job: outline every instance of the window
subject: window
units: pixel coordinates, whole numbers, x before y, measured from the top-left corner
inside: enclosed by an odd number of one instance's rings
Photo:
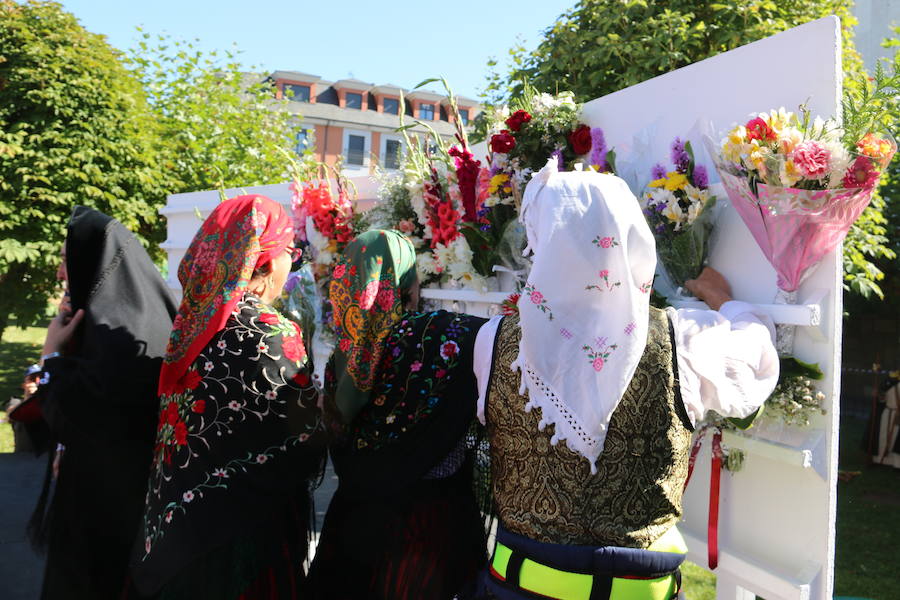
[[[383,163],[385,169],[398,169],[400,165],[401,141],[394,139],[386,139],[384,144]]]
[[[383,113],[398,115],[399,113],[399,100],[392,98],[383,98]]]
[[[306,151],[309,146],[309,130],[305,129],[301,129],[297,134],[296,138],[295,151],[298,154],[302,154]]]
[[[351,165],[360,166],[364,165],[365,151],[365,146],[366,140],[364,136],[351,134],[347,136],[346,164]]]
[[[423,120],[434,120],[435,110],[435,104],[419,104],[419,118]]]
[[[459,117],[462,122],[465,126],[469,124],[469,109],[460,109],[459,112]]]
[[[362,109],[362,93],[357,93],[347,92],[345,96],[345,107],[348,108],[358,109]]]
[[[283,88],[284,92],[283,96],[293,101],[304,102],[310,102],[310,86],[306,85],[290,84],[284,84]]]

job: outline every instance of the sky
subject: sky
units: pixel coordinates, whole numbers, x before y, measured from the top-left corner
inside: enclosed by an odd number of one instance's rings
[[[64,8],[75,15],[88,31],[106,35],[110,44],[122,51],[134,46],[138,40],[137,25],[152,34],[167,33],[180,39],[199,39],[198,46],[205,50],[225,50],[237,45],[242,63],[263,71],[292,70],[314,74],[330,81],[351,77],[378,84],[391,83],[409,89],[428,77],[444,76],[458,95],[476,98],[484,86],[489,57],[505,60],[511,47],[520,39],[529,50],[536,46],[542,34],[575,0],[519,0],[515,3],[490,0],[421,1],[395,0],[368,1],[354,0],[258,0],[254,2],[230,0],[153,0],[145,3],[132,0],[62,0]]]

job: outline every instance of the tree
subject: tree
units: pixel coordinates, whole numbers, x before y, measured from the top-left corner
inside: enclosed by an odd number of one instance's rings
[[[133,64],[148,94],[150,104],[162,128],[166,166],[177,181],[177,192],[269,184],[286,181],[287,154],[293,152],[300,129],[300,116],[286,111],[286,100],[275,100],[274,88],[267,78],[244,71],[234,52],[200,52],[192,43],[143,33],[143,39],[131,53]]]
[[[581,0],[545,30],[543,40],[531,53],[519,44],[510,51],[510,70],[505,74],[498,72],[497,60],[490,61],[486,88],[483,96],[488,103],[500,103],[521,93],[525,81],[541,91],[572,90],[580,102],[596,98],[714,55],[831,14],[837,15],[842,23],[845,86],[851,93],[858,92],[864,69],[852,42],[854,21],[851,0],[608,0]],[[854,226],[844,246],[845,287],[865,297],[883,294],[877,282],[884,276],[875,262],[895,257],[886,243],[883,203],[876,199]]]
[[[49,297],[60,290],[54,278],[68,218],[74,204],[90,205],[118,219],[154,250],[164,234],[156,211],[165,198],[167,175],[159,161],[158,129],[147,106],[141,84],[124,65],[121,55],[107,44],[103,36],[89,33],[55,2],[0,0],[0,335],[13,315],[24,325],[44,315]]]

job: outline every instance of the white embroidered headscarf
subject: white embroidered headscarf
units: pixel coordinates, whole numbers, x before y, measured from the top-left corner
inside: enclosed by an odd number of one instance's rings
[[[603,448],[610,418],[626,390],[646,347],[649,321],[649,293],[656,264],[655,243],[637,200],[623,180],[612,175],[578,171],[558,173],[552,159],[526,186],[520,217],[526,228],[529,249],[533,254],[533,267],[518,303],[522,334],[518,357],[512,366],[522,372],[522,394],[527,389],[529,400],[525,410],[541,409],[540,429],[551,423],[556,427],[551,443],[565,440],[569,448],[589,459],[593,473]]]

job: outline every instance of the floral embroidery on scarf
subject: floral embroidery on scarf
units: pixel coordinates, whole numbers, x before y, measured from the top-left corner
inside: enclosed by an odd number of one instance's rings
[[[524,287],[523,291],[528,297],[532,304],[536,305],[536,308],[547,314],[548,314],[549,320],[553,320],[553,314],[543,294],[534,287],[532,283],[527,283]]]
[[[598,236],[591,242],[601,248],[606,249],[620,245],[619,242],[615,240],[615,238],[611,236]]]
[[[636,324],[633,322],[631,322],[625,327],[624,332],[627,335],[632,335],[636,328]]]
[[[595,342],[596,346],[586,345],[582,346],[582,350],[586,353],[593,369],[597,372],[601,371],[612,352],[618,348],[617,344],[607,345],[607,338],[598,338]]]
[[[589,290],[595,289],[601,292],[607,291],[611,291],[615,288],[621,285],[621,281],[616,281],[610,284],[609,277],[609,271],[606,269],[599,271],[598,275],[603,285],[587,285],[584,289]]]
[[[652,287],[652,278],[651,280],[644,283],[640,285],[640,291],[643,293],[648,293],[651,291]]]
[[[572,339],[573,335],[569,330],[565,328],[561,328],[559,331],[560,335],[564,338],[568,340],[568,339]]]
[[[389,267],[382,270],[379,278],[370,281],[360,290],[353,290],[353,277],[356,271],[356,267],[339,264],[334,271],[334,276],[329,289],[338,346],[347,356],[347,369],[352,375],[357,387],[362,390],[370,390],[373,384],[374,368],[380,356],[384,334],[400,319],[402,312],[398,291],[394,283],[394,270]],[[368,319],[364,318],[363,311],[368,311]],[[371,311],[375,305],[381,310]],[[358,347],[361,340],[365,347]]]
[[[144,536],[145,560],[156,541],[164,535],[167,526],[212,491],[226,489],[230,478],[266,463],[271,459],[305,442],[323,426],[318,415],[305,424],[303,431],[260,449],[249,450],[243,455],[192,476],[193,484],[190,488],[170,489],[176,473],[186,473],[206,450],[243,432],[242,424],[252,425],[267,419],[285,419],[292,396],[318,398],[310,378],[303,368],[307,366],[307,354],[297,325],[261,303],[254,296],[247,296],[236,307],[217,341],[203,350],[183,377],[161,396],[157,435],[144,520]],[[262,368],[261,375],[242,366],[259,364],[262,359],[269,365]]]
[[[456,401],[446,395],[445,390],[454,382],[460,367],[460,343],[464,337],[471,337],[476,329],[471,328],[472,317],[437,311],[426,313],[405,313],[384,341],[384,350],[379,371],[379,381],[373,391],[373,401],[360,411],[353,423],[351,434],[355,440],[354,447],[358,450],[377,450],[397,439],[433,414],[441,402]]]

